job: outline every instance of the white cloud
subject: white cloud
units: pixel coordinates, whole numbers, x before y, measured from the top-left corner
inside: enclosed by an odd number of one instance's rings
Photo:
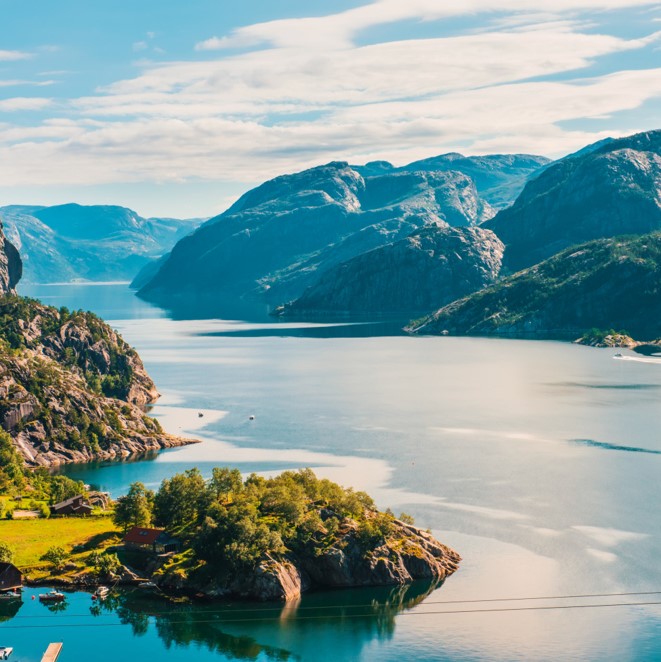
[[[137,52],[145,50],[148,48],[148,44],[144,41],[137,41],[132,44],[132,51]]]
[[[0,111],[7,112],[41,110],[51,105],[52,99],[25,97],[16,97],[3,100],[0,100]]]
[[[20,51],[10,50],[0,50],[0,61],[14,61],[26,59],[31,58],[32,54]]]

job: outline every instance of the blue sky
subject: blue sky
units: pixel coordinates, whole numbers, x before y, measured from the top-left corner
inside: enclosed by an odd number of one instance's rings
[[[67,202],[124,204],[144,215],[209,216],[224,210],[242,191],[270,177],[332,160],[365,161],[382,158],[398,164],[449,151],[469,153],[524,152],[560,156],[601,138],[661,127],[661,6],[646,0],[337,0],[244,0],[240,3],[206,0],[170,1],[0,0],[0,204],[54,204]]]

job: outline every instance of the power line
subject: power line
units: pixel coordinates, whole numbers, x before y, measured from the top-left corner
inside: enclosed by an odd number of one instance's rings
[[[580,609],[649,606],[661,606],[661,601],[653,601],[651,602],[597,603],[577,605],[559,605],[479,609],[401,612],[396,615],[401,617],[461,614],[499,613],[530,611],[543,611],[573,609]],[[279,617],[255,618],[209,619],[192,621],[188,620],[170,621],[168,625],[215,624],[219,625],[250,622],[281,621]],[[12,625],[2,626],[1,629],[60,628],[93,627],[110,627],[130,625],[130,623],[120,622],[118,623],[81,623],[65,624],[59,623],[36,625]],[[340,614],[299,616],[295,620],[345,619],[373,617],[379,615],[372,612],[357,614]],[[149,617],[153,614],[144,614]]]
[[[485,603],[553,600],[599,598],[661,595],[661,591],[642,591],[634,592],[595,593],[546,596],[510,597],[436,601],[423,601],[418,605],[481,604]],[[201,615],[232,613],[238,611],[242,613],[257,612],[263,612],[310,611],[336,609],[347,609],[370,608],[376,607],[385,609],[396,608],[401,605],[377,604],[372,603],[307,606],[288,605],[286,603],[279,607],[258,607],[244,608],[228,607],[216,610],[202,610]],[[151,611],[146,615],[153,616],[163,616],[186,613],[186,609],[174,609],[163,611]],[[16,616],[13,620],[19,619],[50,618],[54,614],[40,614],[32,616]],[[68,614],[63,612],[60,617],[86,617],[92,615],[88,613],[78,614]],[[105,612],[98,615],[111,615],[115,612]]]

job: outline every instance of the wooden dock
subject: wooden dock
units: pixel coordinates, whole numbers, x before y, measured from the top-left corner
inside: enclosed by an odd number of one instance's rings
[[[62,649],[63,643],[50,643],[47,649],[42,658],[41,662],[56,662],[59,656]]]

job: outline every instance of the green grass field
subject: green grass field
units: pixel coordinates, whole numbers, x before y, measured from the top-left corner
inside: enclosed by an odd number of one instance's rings
[[[70,551],[75,545],[88,545],[89,549],[103,547],[119,541],[119,536],[109,516],[101,517],[77,517],[50,519],[20,520],[0,520],[0,539],[11,546],[15,554],[14,562],[20,569],[41,564],[40,558],[50,547],[58,545]]]

